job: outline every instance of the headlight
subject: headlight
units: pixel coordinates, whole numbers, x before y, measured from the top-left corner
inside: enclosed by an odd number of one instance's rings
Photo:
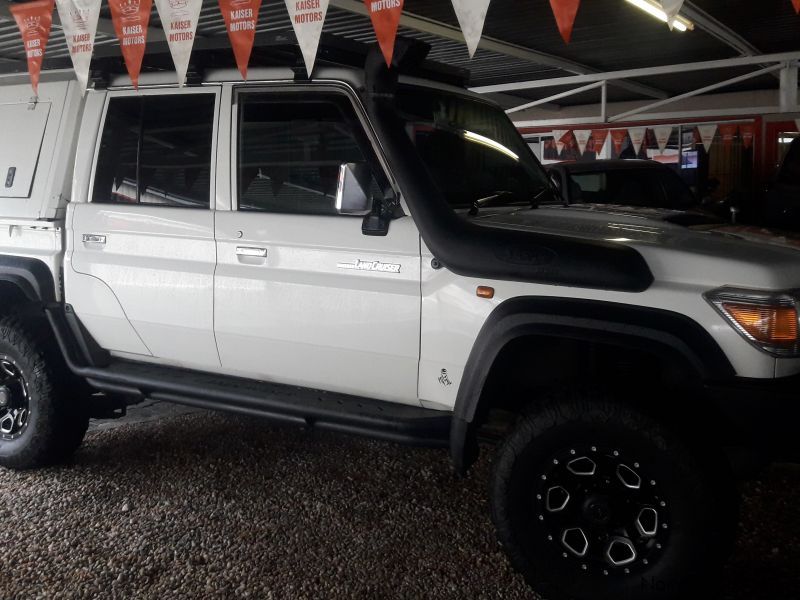
[[[706,293],[705,297],[730,324],[744,337],[754,345],[764,351],[778,357],[793,357],[800,356],[800,342],[798,338],[798,305],[800,305],[800,290],[784,292],[765,292],[727,288],[722,288]]]

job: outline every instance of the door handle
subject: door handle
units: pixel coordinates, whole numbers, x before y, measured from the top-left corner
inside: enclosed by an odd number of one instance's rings
[[[106,236],[97,234],[82,234],[82,240],[84,243],[99,244],[106,244]]]
[[[263,258],[267,256],[267,248],[237,246],[236,253],[238,256],[259,257]]]

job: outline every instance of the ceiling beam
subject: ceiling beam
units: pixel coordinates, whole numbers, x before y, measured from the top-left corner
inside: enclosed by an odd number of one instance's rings
[[[800,51],[764,55],[739,57],[717,60],[634,69],[614,71],[609,72],[511,83],[474,87],[470,90],[481,93],[494,93],[572,85],[580,85],[604,80],[610,82],[622,79],[642,77],[649,77],[696,71],[701,71],[757,65],[767,65],[775,63],[792,63],[800,60]]]
[[[554,67],[567,72],[579,75],[595,73],[600,71],[586,65],[524,46],[503,41],[487,36],[483,36],[480,41],[479,48],[519,59],[535,64]],[[459,28],[421,16],[403,11],[400,21],[400,25],[416,31],[433,35],[452,41],[464,42],[463,33]],[[616,86],[643,96],[661,99],[668,97],[666,92],[646,85],[633,82],[617,81]],[[362,0],[330,0],[330,5],[346,11],[364,16],[368,16],[367,8]]]

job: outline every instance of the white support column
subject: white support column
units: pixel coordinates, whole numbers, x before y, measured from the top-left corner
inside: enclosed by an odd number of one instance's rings
[[[601,123],[608,123],[607,98],[607,81],[603,80],[601,88]]]
[[[798,67],[796,63],[788,63],[780,70],[780,112],[794,112],[798,110]]]

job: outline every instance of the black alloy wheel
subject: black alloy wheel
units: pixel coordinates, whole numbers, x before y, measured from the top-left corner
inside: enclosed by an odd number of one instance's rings
[[[30,397],[26,380],[21,370],[14,360],[9,355],[0,354],[0,440],[12,440],[22,435],[28,424],[30,413]]]
[[[647,600],[688,597],[712,597],[722,567],[732,544],[736,521],[736,498],[728,467],[721,454],[718,462],[699,461],[693,447],[646,415],[594,392],[566,389],[544,398],[523,416],[497,452],[493,466],[491,485],[492,516],[499,538],[512,563],[536,591],[549,600]],[[717,457],[710,448],[706,455]]]

